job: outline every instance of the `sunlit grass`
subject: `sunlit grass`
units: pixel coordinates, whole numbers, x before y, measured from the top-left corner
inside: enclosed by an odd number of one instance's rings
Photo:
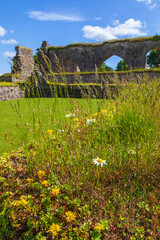
[[[147,82],[144,78],[139,83],[127,84],[115,99],[106,100],[90,99],[25,99],[18,101],[12,101],[12,107],[8,103],[2,103],[4,114],[6,105],[6,109],[10,109],[7,116],[8,124],[0,123],[3,137],[7,133],[4,142],[7,146],[18,131],[15,148],[23,146],[20,150],[5,154],[1,158],[1,172],[0,179],[2,183],[0,202],[0,225],[3,239],[11,239],[16,236],[25,239],[72,239],[76,240],[95,239],[159,239],[160,233],[160,149],[160,137],[159,133],[160,123],[160,98],[159,80]],[[10,131],[9,123],[13,121],[13,132]],[[14,114],[11,115],[11,108]],[[18,122],[18,128],[15,127]]]

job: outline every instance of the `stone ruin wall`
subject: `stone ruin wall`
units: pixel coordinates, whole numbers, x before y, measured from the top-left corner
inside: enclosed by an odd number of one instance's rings
[[[155,49],[160,50],[160,40],[153,41],[152,39],[145,39],[143,40],[136,40],[132,39],[132,41],[126,40],[118,40],[110,41],[99,44],[76,44],[68,45],[64,47],[49,47],[49,45],[45,40],[43,43],[37,54],[38,55],[38,59],[44,71],[49,71],[45,59],[48,59],[51,63],[54,71],[59,73],[59,66],[62,72],[95,72],[95,67],[99,68],[103,62],[112,56],[115,55],[120,57],[126,62],[130,69],[144,69],[146,65],[146,55],[150,50]]]
[[[141,39],[131,39],[113,40],[98,44],[73,44],[62,47],[50,47],[46,41],[43,42],[41,48],[38,50],[37,55],[40,66],[40,70],[43,75],[46,72],[50,72],[52,68],[53,72],[94,72],[95,68],[99,68],[103,62],[112,56],[115,55],[120,57],[126,62],[130,69],[144,69],[146,64],[146,55],[150,50],[155,49],[160,50],[160,39],[155,41],[151,36],[149,39],[145,38]],[[24,80],[31,75],[34,68],[33,51],[25,47],[17,46],[16,49],[17,53],[13,60],[13,68],[12,72],[20,73],[20,80]]]
[[[0,101],[12,100],[22,98],[26,97],[25,96],[25,91],[18,86],[4,86],[2,87],[1,85],[0,90]]]
[[[32,71],[33,73],[34,67],[33,50],[31,49],[20,46],[18,46],[14,49],[16,50],[16,55],[13,59],[13,63],[12,72],[14,74],[19,74],[19,79],[14,80],[11,82],[22,81],[26,81],[29,76],[30,78]]]

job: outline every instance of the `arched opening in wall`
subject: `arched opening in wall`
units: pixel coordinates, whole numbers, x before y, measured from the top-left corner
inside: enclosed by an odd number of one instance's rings
[[[101,64],[99,68],[99,71],[105,72],[106,71],[122,71],[129,70],[129,67],[128,66],[122,58],[116,55],[113,55],[107,59],[102,63]]]
[[[68,58],[64,59],[61,63],[62,71],[65,72],[80,72],[80,69],[77,64],[70,59]]]
[[[156,68],[160,68],[160,49],[153,49],[149,51],[146,55],[146,61],[145,68],[147,69]]]

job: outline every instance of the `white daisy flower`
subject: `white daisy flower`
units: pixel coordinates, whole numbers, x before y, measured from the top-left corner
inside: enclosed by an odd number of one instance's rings
[[[101,165],[101,168],[105,163],[106,165],[106,160],[103,160],[97,157],[96,159],[93,159],[94,164],[98,165],[96,166]]]
[[[66,117],[75,117],[75,113],[70,113],[66,115],[64,116]]]
[[[130,154],[136,154],[136,152],[132,149],[127,152]]]
[[[97,121],[95,120],[97,119],[87,119],[86,122],[87,125],[92,124]]]
[[[58,132],[62,133],[60,132],[65,132],[65,130],[64,129],[60,130],[62,129],[58,129]]]

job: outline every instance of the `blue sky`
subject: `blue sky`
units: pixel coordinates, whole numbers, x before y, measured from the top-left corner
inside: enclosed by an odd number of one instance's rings
[[[0,17],[0,74],[10,72],[9,57],[13,57],[15,53],[15,45],[21,45],[33,49],[36,54],[36,49],[41,46],[42,41],[46,40],[52,46],[63,46],[71,43],[84,42],[102,42],[107,40],[130,37],[149,36],[157,34],[160,34],[160,0],[114,0],[110,1],[104,0],[52,0],[29,0],[25,1],[19,0],[1,0]],[[106,60],[108,65],[115,67],[115,59]]]

